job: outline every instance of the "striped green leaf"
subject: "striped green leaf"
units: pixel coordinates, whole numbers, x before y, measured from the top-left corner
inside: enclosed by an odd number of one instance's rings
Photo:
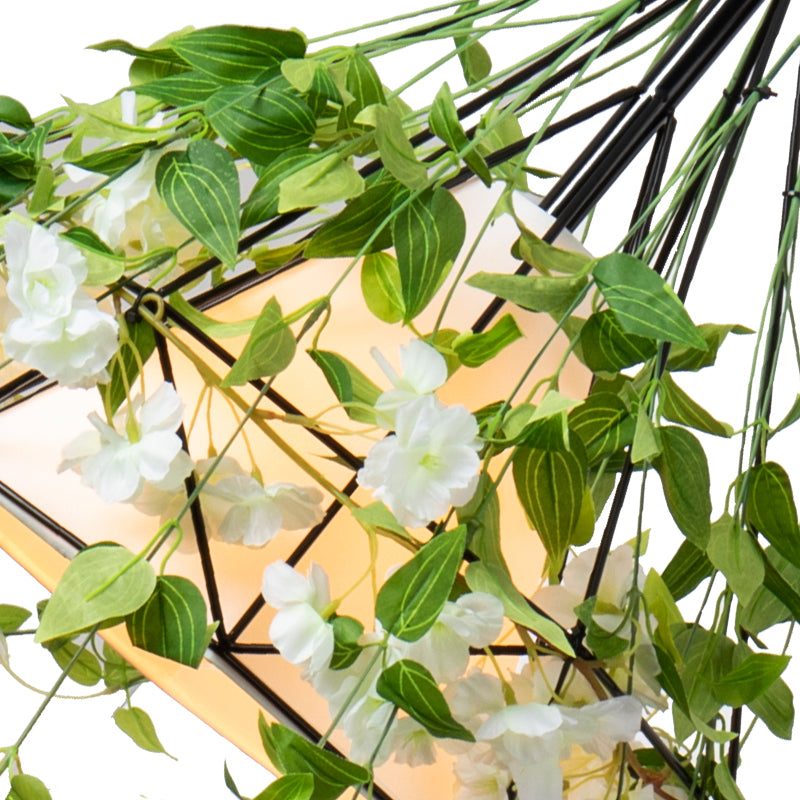
[[[572,275],[585,271],[591,259],[583,253],[568,251],[546,242],[531,231],[524,227],[520,227],[520,235],[516,248],[518,257],[546,275],[551,272],[564,273]]]
[[[83,169],[108,175],[127,168],[138,162],[144,151],[148,149],[149,145],[145,143],[135,143],[88,154],[79,158],[68,159],[68,163]]]
[[[574,651],[563,630],[556,622],[533,609],[525,597],[516,587],[505,565],[487,563],[483,561],[473,561],[467,568],[465,577],[471,590],[484,592],[494,595],[503,603],[505,617],[533,632],[567,655],[574,655]]]
[[[751,468],[746,511],[748,525],[763,534],[781,555],[794,565],[800,567],[800,530],[798,530],[798,517],[789,476],[783,468],[775,462],[766,462]]]
[[[718,351],[728,334],[742,335],[753,334],[752,330],[744,326],[733,324],[724,325],[711,323],[704,323],[697,326],[698,331],[705,341],[707,348],[701,349],[679,345],[674,345],[670,350],[667,366],[668,371],[697,371],[705,367],[713,365],[716,361]]]
[[[547,450],[522,445],[513,457],[513,475],[517,493],[531,527],[536,530],[547,552],[551,580],[555,579],[561,568],[579,518],[584,495],[586,469],[578,455],[571,450]]]
[[[672,421],[714,435],[729,438],[733,433],[733,429],[730,425],[718,421],[679,387],[669,373],[665,373],[660,382],[662,403],[660,409],[663,416]]]
[[[277,723],[268,725],[260,714],[259,719],[259,731],[266,751],[273,763],[285,774],[309,774],[313,777],[314,787],[313,796],[315,800],[333,800],[339,796],[347,786],[357,786],[367,783],[371,777],[368,770],[340,756],[319,747],[293,731]]]
[[[126,619],[127,630],[132,643],[140,648],[180,663],[196,668],[202,660],[206,645],[207,611],[204,599],[197,587],[189,580],[179,576],[167,575],[158,577],[153,593],[146,603]]]
[[[613,311],[605,310],[591,315],[582,327],[579,340],[584,362],[594,372],[617,372],[622,369],[645,361],[656,355],[658,346],[655,340],[626,332]]]
[[[777,680],[788,665],[791,656],[765,653],[753,653],[745,657],[743,661],[722,677],[712,682],[711,687],[712,694],[721,702],[732,707],[742,706],[753,701],[760,696]]]
[[[469,141],[461,125],[456,107],[448,84],[444,83],[437,94],[429,115],[429,123],[432,131],[437,136],[457,155],[468,147]],[[474,147],[463,157],[466,164],[488,187],[491,183],[491,175],[485,161]]]
[[[635,427],[635,423],[627,407],[619,396],[610,392],[596,392],[588,396],[583,404],[573,409],[569,416],[570,427],[582,440],[590,463],[609,454],[619,451],[632,442]]]
[[[644,405],[640,403],[637,410],[635,428],[630,453],[632,464],[638,464],[646,460],[651,460],[661,452],[658,430],[650,418]]]
[[[243,26],[223,25],[196,30],[172,40],[171,47],[182,59],[196,69],[210,75],[218,81],[228,83],[245,83],[258,80],[265,72],[277,72],[282,61],[287,58],[303,58],[306,48],[306,42],[300,32]]]
[[[314,793],[314,779],[312,775],[307,773],[290,773],[275,780],[252,800],[311,800]]]
[[[662,453],[652,461],[660,477],[669,510],[678,527],[688,540],[704,550],[709,540],[711,507],[708,463],[702,447],[697,439],[686,429],[674,426],[660,427]]]
[[[97,44],[91,45],[86,48],[103,52],[116,51],[132,56],[167,63],[185,64],[182,58],[171,49],[163,46],[163,39],[160,44],[146,48],[138,47],[122,39],[111,39]]]
[[[454,529],[438,534],[419,550],[412,559],[391,575],[381,588],[376,599],[376,616],[385,630],[404,641],[417,641],[433,626],[450,594],[463,557],[466,540],[466,526],[460,525]]]
[[[390,179],[371,186],[361,195],[348,203],[342,211],[322,225],[312,237],[305,250],[307,258],[355,256],[363,251],[368,254],[388,248],[392,243],[390,226],[385,224],[375,236],[378,226],[388,218],[395,200],[404,189],[400,183]]]
[[[233,268],[237,260],[239,221],[239,177],[233,157],[223,148],[207,139],[191,141],[186,151],[165,153],[158,162],[156,169],[156,185],[159,194],[171,211],[196,238],[227,267]]]
[[[102,544],[90,547],[78,553],[69,564],[45,608],[34,640],[39,643],[60,637],[70,636],[107,620],[128,615],[144,604],[150,596],[156,584],[155,572],[148,562],[137,558],[123,546]]]
[[[471,732],[453,718],[451,711],[433,676],[423,665],[408,659],[403,659],[390,666],[379,675],[376,685],[376,691],[382,697],[402,709],[421,725],[433,736],[439,738],[450,738],[474,743],[475,737]]]
[[[493,326],[488,331],[478,334],[467,332],[463,338],[459,337],[454,344],[454,349],[462,365],[472,368],[480,366],[493,358],[505,348],[523,336],[512,314],[506,314]]]
[[[692,591],[706,578],[713,574],[714,568],[704,551],[693,544],[688,540],[684,540],[662,574],[662,578],[673,597],[678,600],[687,595]]]
[[[319,366],[332,390],[350,418],[357,421],[375,424],[375,412],[370,409],[354,407],[347,404],[358,403],[372,407],[381,393],[381,389],[369,379],[347,359],[333,352],[312,349],[308,352],[314,362]]]
[[[743,529],[741,525],[726,512],[722,517],[711,525],[710,537],[707,552],[708,556],[715,568],[722,572],[729,585],[739,599],[742,605],[747,605],[763,584],[765,571],[763,554],[753,535]]]
[[[599,260],[594,267],[593,275],[610,308],[614,311],[623,330],[630,333],[659,340],[672,342],[701,350],[707,349],[706,341],[691,320],[683,305],[670,286],[641,260],[626,254],[614,253]]]
[[[315,160],[288,175],[279,183],[279,202],[278,209],[280,213],[332,203],[353,198],[363,193],[365,186],[363,179],[350,161],[344,160],[336,152]]]
[[[587,283],[586,277],[562,277],[507,275],[483,272],[479,272],[469,278],[466,284],[488,292],[528,310],[556,314],[562,314],[582,292]]]
[[[226,377],[222,381],[221,386],[243,385],[251,380],[274,375],[286,368],[295,356],[296,342],[291,330],[284,321],[281,309],[275,298],[271,298],[265,305],[256,321],[251,334],[241,354]]]
[[[405,311],[403,322],[411,322],[428,304],[446,277],[463,243],[466,229],[463,210],[455,198],[444,188],[426,191],[401,207],[392,221],[392,234],[398,260]]]
[[[361,289],[368,309],[380,320],[390,324],[400,321],[404,315],[404,307],[400,275],[396,258],[388,253],[379,252],[365,255],[362,262],[361,275]]]
[[[342,108],[339,116],[338,125],[339,130],[346,130],[355,128],[355,118],[364,109],[375,104],[386,104],[386,99],[380,79],[377,73],[367,57],[357,51],[353,51],[348,58],[345,85],[346,90],[350,93],[352,100]],[[364,130],[362,125],[359,130]]]
[[[288,84],[284,79],[280,78],[270,82],[268,86],[237,85],[227,86],[211,94],[204,103],[204,111],[208,120],[225,140],[242,155],[257,164],[267,165],[280,154],[292,148],[303,147],[310,143],[316,128],[314,116],[308,105]]]
[[[387,170],[400,182],[412,190],[423,190],[428,184],[427,167],[418,160],[404,129],[402,118],[397,111],[382,104],[374,104],[361,111],[356,118],[356,123],[373,127],[375,139],[381,161]]]
[[[110,379],[107,383],[100,384],[98,388],[103,399],[104,408],[109,416],[113,416],[127,396],[126,386],[133,386],[136,379],[139,374],[139,363],[145,364],[155,349],[156,343],[154,330],[152,326],[140,318],[136,323],[126,323],[130,340],[138,353],[139,359],[135,357],[131,347],[122,347],[120,351],[120,357],[112,359],[108,368]]]
[[[278,206],[280,187],[280,183],[295,171],[301,169],[315,160],[317,156],[306,147],[299,147],[290,149],[281,153],[264,168],[252,190],[242,209],[241,226],[242,230],[270,219],[278,213]]]
[[[178,107],[190,106],[202,104],[210,95],[220,88],[220,83],[199,70],[191,70],[141,84],[136,87],[136,92],[156,99],[166,104]]]
[[[153,723],[150,717],[143,709],[136,707],[129,707],[125,708],[119,708],[112,714],[116,724],[125,734],[131,738],[136,745],[145,751],[164,754],[174,759],[164,748],[157,734]]]

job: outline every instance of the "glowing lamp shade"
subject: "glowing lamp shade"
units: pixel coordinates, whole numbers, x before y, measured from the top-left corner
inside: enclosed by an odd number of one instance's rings
[[[204,664],[194,671],[131,647],[123,626],[102,634],[143,673],[252,756],[268,765],[256,731],[257,710],[312,735],[330,724],[327,706],[301,678],[299,669],[282,660],[270,644],[269,627],[274,611],[264,604],[259,593],[264,566],[281,558],[305,571],[311,561],[320,564],[330,577],[333,598],[349,590],[370,567],[370,550],[363,531],[329,493],[325,493],[325,520],[310,531],[285,532],[257,550],[213,539],[196,542],[189,517],[184,518],[184,542],[170,560],[167,572],[187,576],[205,591],[212,615],[221,622]],[[6,404],[0,412],[0,546],[51,590],[79,546],[112,539],[137,552],[152,537],[160,522],[127,504],[106,504],[72,472],[56,474],[63,445],[88,428],[87,414],[100,408],[98,393],[54,386],[15,398],[13,388],[5,387]],[[281,481],[310,486],[314,481],[265,434],[267,426],[359,505],[371,503],[370,493],[355,486],[355,470],[380,431],[341,436],[338,430],[367,428],[346,418],[317,365],[301,350],[288,369],[278,375],[256,413],[229,453],[243,464],[249,464],[248,445],[266,483]],[[358,269],[353,269],[333,296],[331,318],[317,345],[344,355],[384,389],[389,384],[369,351],[376,347],[390,363],[398,364],[400,347],[413,337],[405,327],[381,323],[368,312],[363,299]],[[224,445],[243,413],[217,393],[209,400],[200,376],[181,349],[171,343],[148,361],[144,376],[150,392],[170,373],[184,404],[189,453],[196,461]],[[458,368],[438,395],[448,404],[462,403],[471,411],[510,396],[519,378],[556,326],[548,317],[508,306],[524,334],[497,358],[476,369]],[[324,294],[348,266],[347,260],[307,261],[270,278],[231,279],[209,312],[216,320],[233,321],[255,316],[274,295],[285,314]],[[518,233],[508,215],[498,218],[476,249],[439,327],[466,332],[493,297],[463,282],[477,271],[511,273],[518,266],[507,249]],[[541,579],[545,552],[524,518],[511,481],[502,482],[500,492],[504,553],[520,589],[530,593]],[[394,797],[449,796],[453,773],[439,766],[411,769],[391,763],[377,770],[380,791]],[[212,340],[168,313],[174,334],[222,377],[230,370],[226,357],[240,353],[246,338]],[[494,191],[468,184],[456,193],[468,217],[467,243],[478,233],[474,220],[483,220],[498,197]],[[518,403],[557,368],[564,355],[565,336],[559,333],[514,398]],[[373,617],[374,598],[370,581],[362,581],[339,609],[368,623]],[[559,392],[577,399],[588,390],[589,372],[572,357],[559,377]],[[515,196],[515,210],[530,229],[542,236],[554,221],[527,197]],[[381,540],[375,569],[379,578],[409,555],[394,541]],[[431,330],[450,284],[449,279],[414,326],[423,333]],[[563,248],[584,251],[579,242],[566,232],[554,243]],[[296,423],[296,415],[319,419],[319,430]],[[240,386],[241,398],[251,404],[259,390]],[[334,735],[331,742],[346,753],[348,741]]]

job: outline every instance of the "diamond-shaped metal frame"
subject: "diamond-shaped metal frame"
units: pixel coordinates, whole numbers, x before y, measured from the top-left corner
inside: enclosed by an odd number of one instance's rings
[[[540,203],[556,219],[544,238],[552,243],[561,231],[576,228],[636,157],[652,142],[649,159],[641,179],[641,189],[632,213],[627,252],[634,252],[647,234],[652,214],[642,217],[660,191],[675,127],[677,107],[718,56],[734,43],[741,29],[765,0],[707,0],[698,7],[694,19],[635,86],[624,88],[549,126],[542,139],[554,137],[606,112],[611,114]],[[242,655],[276,658],[277,649],[269,642],[244,642],[241,638],[265,603],[260,593],[236,621],[225,619],[200,503],[196,499],[191,510],[211,613],[219,623],[208,657],[259,699],[269,711],[314,741],[320,733],[242,661]],[[771,91],[762,84],[765,68],[791,0],[773,0],[767,7],[744,59],[746,64],[735,85],[724,91],[725,103],[717,125],[723,125],[747,95],[754,92],[766,99]],[[743,131],[738,128],[718,163],[709,164],[696,180],[698,193],[708,177],[712,181],[677,293],[684,301],[732,168]],[[166,299],[220,265],[211,257],[161,288],[167,323],[182,330],[201,348],[230,366],[236,358],[172,307]],[[629,454],[622,465],[595,564],[584,595],[596,595],[633,471]],[[195,308],[205,310],[303,263],[296,259],[265,275],[254,270],[240,274],[190,299]],[[639,12],[609,38],[607,51],[622,46],[684,4],[684,0],[641,1]],[[3,502],[44,528],[74,554],[86,544],[2,482],[0,493]],[[550,65],[564,53],[559,49],[525,67],[459,108],[459,117],[466,118]],[[24,402],[53,384],[31,370],[0,388],[0,412]],[[689,219],[694,199],[688,195],[674,218],[652,267],[661,274]],[[332,436],[312,430],[307,432],[354,471],[340,491],[349,496],[356,488],[355,473],[361,465],[360,459]],[[800,151],[800,95],[798,91],[790,140],[783,224],[784,228]],[[696,792],[690,773],[646,721],[641,730],[687,788]],[[308,532],[286,560],[294,566],[313,546],[342,508],[334,499],[321,522]],[[282,215],[244,237],[239,246],[240,253],[299,219],[301,211]],[[590,50],[566,65],[527,98],[529,104],[576,73],[588,62]],[[175,382],[166,341],[157,336],[157,351],[164,379]],[[527,149],[530,137],[491,155],[487,162],[493,166]],[[475,332],[485,329],[501,308],[502,300],[494,299],[472,326]],[[568,635],[580,658],[593,658],[584,643],[584,627],[579,623]],[[264,397],[286,413],[302,414],[291,401],[269,388]],[[594,669],[598,679],[612,695],[623,692],[602,669]],[[520,644],[495,647],[497,655],[518,656],[526,652]],[[738,738],[730,746],[729,761],[734,776],[738,759]],[[449,189],[472,178],[466,169],[449,182]],[[378,160],[361,168],[365,177],[382,168]],[[411,140],[416,146],[433,137],[428,129]],[[385,800],[391,796],[378,786],[373,796]],[[192,476],[186,482],[187,496],[195,489]],[[264,390],[262,381],[251,381],[255,390]],[[522,263],[517,272],[524,275],[530,268]],[[143,293],[135,283],[127,282],[128,288]],[[608,33],[608,28],[596,32],[594,39]],[[565,664],[561,677],[563,682],[570,665]],[[128,312],[135,321],[137,304]],[[186,435],[180,430],[187,451]]]

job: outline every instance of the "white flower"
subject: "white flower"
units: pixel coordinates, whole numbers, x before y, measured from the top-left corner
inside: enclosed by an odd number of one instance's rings
[[[511,780],[509,772],[497,762],[493,749],[485,743],[480,742],[471,748],[469,754],[459,756],[454,767],[454,772],[457,779],[455,800],[508,800],[507,788]]]
[[[445,407],[429,394],[403,406],[397,412],[395,434],[389,436],[373,446],[357,476],[359,485],[375,490],[374,496],[386,504],[403,526],[420,527],[442,515],[453,505],[462,505],[470,500],[477,486],[480,461],[477,451],[481,448],[477,438],[478,427],[474,417],[462,406]]]
[[[333,652],[334,641],[333,630],[320,613],[330,602],[328,579],[323,570],[316,564],[311,565],[307,578],[284,562],[278,561],[267,566],[263,574],[262,593],[267,603],[279,610],[272,621],[269,633],[272,641],[283,657],[291,663],[305,668],[313,675],[328,666]]]
[[[465,672],[469,659],[469,646],[484,647],[496,639],[502,627],[503,613],[502,603],[494,596],[481,592],[463,594],[454,602],[447,602],[437,620],[429,631],[417,641],[409,644],[399,643],[405,650],[404,658],[408,658],[424,665],[439,682],[456,680]]]
[[[434,764],[436,759],[435,739],[429,732],[411,717],[402,717],[394,724],[391,735],[392,742],[391,748],[394,752],[394,758],[398,763],[416,766]]]
[[[65,447],[59,471],[71,468],[80,472],[84,483],[94,488],[106,502],[124,502],[136,499],[146,481],[166,490],[177,488],[193,468],[190,458],[182,449],[180,439],[175,432],[181,420],[183,406],[171,384],[163,383],[153,395],[142,403],[139,396],[133,401],[134,419],[127,409],[116,416],[113,427],[101,420],[97,414],[90,414],[89,418],[96,430],[84,433]],[[135,410],[140,410],[139,419],[135,418]]]
[[[46,320],[42,317],[19,316],[11,321],[2,337],[2,344],[7,355],[65,386],[87,388],[109,380],[106,365],[117,350],[118,324],[112,316],[100,310],[86,293],[79,291],[72,303],[72,309],[67,316]]]
[[[49,323],[52,319],[66,317],[72,311],[73,299],[87,273],[86,261],[78,248],[52,231],[39,225],[28,226],[11,219],[6,226],[5,250],[8,273],[7,296],[22,315],[36,322]]]
[[[394,388],[381,394],[375,404],[375,408],[379,413],[379,417],[389,429],[394,428],[396,412],[404,405],[431,393],[444,384],[448,376],[446,362],[443,356],[432,346],[419,339],[415,339],[400,348],[403,375],[399,376],[376,348],[371,351],[373,356],[381,368],[393,384]]]
[[[206,487],[201,497],[214,498],[219,506],[226,509],[215,529],[224,541],[232,543],[240,541],[249,546],[260,546],[265,544],[281,530],[297,530],[309,528],[319,522],[324,514],[320,506],[323,496],[320,490],[314,487],[302,487],[286,483],[277,483],[266,486],[250,475],[242,474],[225,477]]]
[[[580,708],[532,703],[521,705],[510,705],[489,717],[478,730],[477,739],[491,743],[498,757],[508,768],[516,783],[520,800],[561,800],[563,777],[558,761],[567,755],[572,745],[577,745],[590,752],[608,758],[616,743],[632,740],[638,732],[641,720],[642,707],[635,698],[625,696],[589,704]]]

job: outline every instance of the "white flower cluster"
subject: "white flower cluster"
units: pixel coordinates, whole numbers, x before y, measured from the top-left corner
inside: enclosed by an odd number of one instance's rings
[[[420,340],[414,340],[401,349],[402,377],[398,376],[377,351],[372,351],[395,387],[380,396],[375,405],[379,421],[393,433],[373,446],[357,476],[359,485],[372,490],[375,498],[384,502],[403,526],[421,527],[443,515],[453,505],[463,505],[470,500],[477,486],[480,468],[478,430],[476,420],[463,405],[446,406],[432,393],[447,380],[446,361],[434,348]]]
[[[117,349],[118,324],[112,316],[100,310],[81,285],[87,275],[87,266],[82,254],[75,246],[50,230],[38,225],[27,225],[11,219],[5,229],[5,255],[8,278],[6,292],[13,309],[1,315],[10,320],[2,334],[2,343],[6,354],[66,386],[75,387],[89,387],[109,379],[105,367]]]

